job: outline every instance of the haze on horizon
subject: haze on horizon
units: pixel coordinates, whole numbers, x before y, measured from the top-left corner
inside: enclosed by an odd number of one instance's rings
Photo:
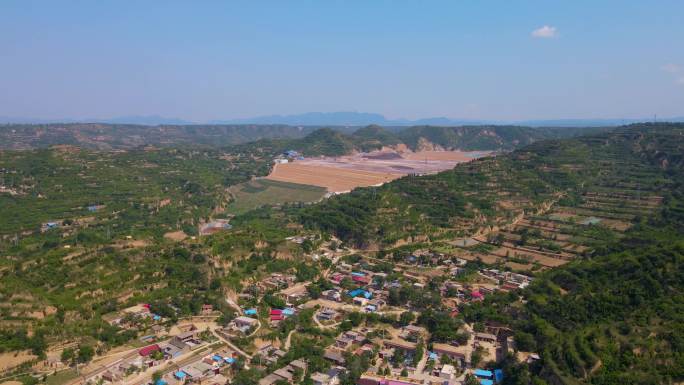
[[[684,37],[684,2],[672,0],[650,2],[596,1],[553,2],[500,0],[491,2],[440,1],[329,1],[190,2],[182,1],[53,1],[7,0],[0,2],[0,116],[46,119],[104,118],[137,115],[158,115],[198,122],[278,114],[285,115],[316,111],[358,111],[379,113],[393,119],[416,119],[434,117],[495,120],[621,118],[684,116]]]

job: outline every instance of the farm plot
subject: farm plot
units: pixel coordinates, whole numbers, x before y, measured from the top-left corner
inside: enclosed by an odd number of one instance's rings
[[[237,215],[265,205],[274,205],[292,202],[311,202],[316,201],[323,197],[326,192],[324,188],[311,185],[284,182],[270,179],[259,179],[230,187],[228,191],[232,199],[226,208],[226,213]]]
[[[401,174],[381,173],[368,171],[347,169],[314,165],[297,162],[286,164],[279,164],[275,166],[272,172],[267,178],[269,180],[296,183],[322,187],[332,192],[346,192],[358,187],[364,187],[382,184],[388,182],[401,176]]]

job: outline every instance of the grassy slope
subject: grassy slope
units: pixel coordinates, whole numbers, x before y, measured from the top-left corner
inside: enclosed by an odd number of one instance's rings
[[[248,182],[234,186],[230,189],[235,199],[226,207],[226,212],[230,214],[241,214],[265,205],[279,205],[284,203],[297,202],[311,202],[319,200],[326,193],[326,189],[314,186],[260,179],[255,181]]]

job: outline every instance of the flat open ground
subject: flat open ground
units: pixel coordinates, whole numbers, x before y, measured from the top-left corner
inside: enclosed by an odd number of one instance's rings
[[[226,208],[227,212],[233,214],[240,214],[264,205],[272,205],[290,202],[308,202],[315,201],[323,197],[326,192],[324,188],[311,185],[292,183],[268,179],[258,179],[231,187],[229,190],[233,200]]]
[[[29,351],[21,351],[19,352],[9,352],[0,354],[0,372],[13,368],[20,365],[25,362],[30,361],[38,357],[34,355]]]
[[[272,172],[267,178],[271,180],[309,185],[318,186],[322,187],[332,192],[346,192],[358,187],[363,187],[381,184],[403,176],[400,174],[381,173],[359,170],[348,169],[319,165],[311,164],[305,161],[286,164],[279,164],[275,166]]]
[[[490,154],[486,152],[438,151],[406,152],[401,153],[386,150],[335,157],[310,158],[285,164],[277,164],[267,179],[286,182],[290,182],[324,187],[331,192],[348,192],[354,188],[378,185],[409,174],[430,174],[450,169],[459,163],[465,162]]]

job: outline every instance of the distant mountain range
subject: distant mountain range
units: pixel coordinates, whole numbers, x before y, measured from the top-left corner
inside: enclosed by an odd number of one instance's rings
[[[74,145],[87,148],[108,149],[128,149],[145,145],[164,146],[225,146],[250,143],[259,147],[272,147],[296,149],[308,155],[342,155],[356,150],[368,151],[388,146],[404,145],[414,150],[451,149],[474,150],[511,150],[540,140],[562,138],[611,129],[610,127],[535,127],[487,125],[433,126],[428,125],[384,127],[378,125],[358,126],[314,126],[262,124],[182,125],[147,125],[96,123],[54,123],[50,124],[14,124],[0,125],[0,149],[20,149],[43,148],[55,145]]]
[[[106,123],[115,124],[158,125],[226,124],[231,125],[246,124],[269,125],[317,126],[363,126],[375,124],[387,127],[418,126],[422,125],[437,126],[480,125],[516,125],[538,127],[550,126],[563,127],[598,126],[616,126],[635,123],[653,121],[653,118],[633,119],[562,119],[507,121],[455,119],[439,117],[412,120],[404,119],[389,119],[380,114],[356,112],[310,112],[301,114],[260,116],[250,118],[219,120],[204,122],[194,122],[185,120],[154,115],[148,116],[134,116],[116,117],[108,119],[43,119],[8,117],[0,117],[0,124],[5,123],[43,124],[48,123]],[[671,117],[658,119],[659,121],[684,122],[684,117]]]

